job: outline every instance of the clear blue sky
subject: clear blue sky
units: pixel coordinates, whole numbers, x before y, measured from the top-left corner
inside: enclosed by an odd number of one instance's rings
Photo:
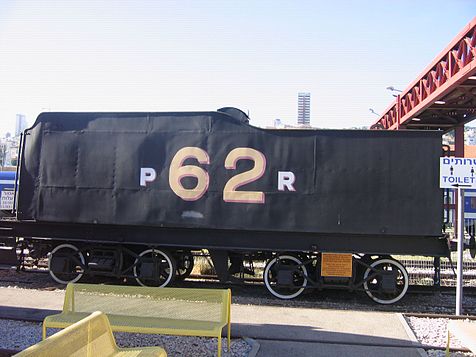
[[[295,124],[297,115],[297,92],[311,91],[311,124],[318,127],[335,128],[370,125],[377,117],[369,112],[370,107],[381,114],[394,98],[386,88],[391,85],[402,90],[418,75],[476,14],[476,0],[393,1],[256,1],[87,1],[46,1],[0,0],[0,134],[14,130],[15,113],[25,113],[31,124],[40,111],[166,111],[213,110],[226,106],[235,106],[249,112],[254,125],[262,126],[271,125],[274,118],[281,118],[286,123]]]

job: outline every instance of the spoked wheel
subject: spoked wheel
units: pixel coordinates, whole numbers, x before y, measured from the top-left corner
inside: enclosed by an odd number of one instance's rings
[[[61,284],[65,284],[77,282],[84,274],[85,259],[83,253],[75,246],[71,244],[62,244],[55,247],[48,255],[48,267],[51,277],[57,282]]]
[[[369,267],[365,271],[363,278],[365,282],[364,282],[363,286],[366,293],[371,299],[380,304],[391,304],[400,300],[406,294],[409,284],[408,273],[403,265],[394,259],[386,258],[384,259],[378,259],[371,263]]]
[[[189,251],[185,251],[176,257],[176,277],[174,277],[178,280],[183,280],[187,278],[191,273],[194,267],[194,258],[191,252]]]
[[[141,252],[134,262],[133,273],[136,280],[141,286],[164,287],[168,285],[174,278],[176,270],[175,261],[171,255],[167,252],[156,249],[148,249]]]
[[[308,281],[306,278],[307,274],[307,270],[300,259],[294,256],[288,255],[283,255],[272,259],[266,265],[264,273],[264,281],[266,286],[270,293],[279,298],[284,299],[291,299],[300,295],[304,290],[307,285]]]

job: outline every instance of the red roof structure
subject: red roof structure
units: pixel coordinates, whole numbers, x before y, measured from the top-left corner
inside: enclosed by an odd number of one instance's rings
[[[389,130],[410,129],[424,129],[448,131],[456,127],[460,127],[476,118],[476,16],[435,59],[396,99],[385,111],[383,115],[372,125],[370,129],[385,129]]]

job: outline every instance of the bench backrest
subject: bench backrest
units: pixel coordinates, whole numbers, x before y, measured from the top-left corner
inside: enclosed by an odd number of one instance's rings
[[[61,357],[65,356],[80,357],[107,356],[116,352],[117,347],[106,315],[100,312],[95,312],[85,318],[38,343],[15,355],[18,357],[24,357],[28,356],[35,357]]]
[[[63,312],[84,312],[101,311],[107,314],[142,317],[167,318],[181,320],[190,320],[220,322],[229,322],[230,316],[231,294],[230,289],[200,289],[178,288],[165,288],[88,284],[74,284],[70,283],[67,287],[65,297]]]

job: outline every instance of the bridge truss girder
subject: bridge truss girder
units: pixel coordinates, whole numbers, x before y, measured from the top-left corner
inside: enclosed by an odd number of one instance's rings
[[[449,131],[476,118],[476,16],[435,59],[422,73],[419,77],[406,88],[386,110],[382,116],[372,125],[370,129],[385,129],[389,130],[410,129],[425,129]]]

